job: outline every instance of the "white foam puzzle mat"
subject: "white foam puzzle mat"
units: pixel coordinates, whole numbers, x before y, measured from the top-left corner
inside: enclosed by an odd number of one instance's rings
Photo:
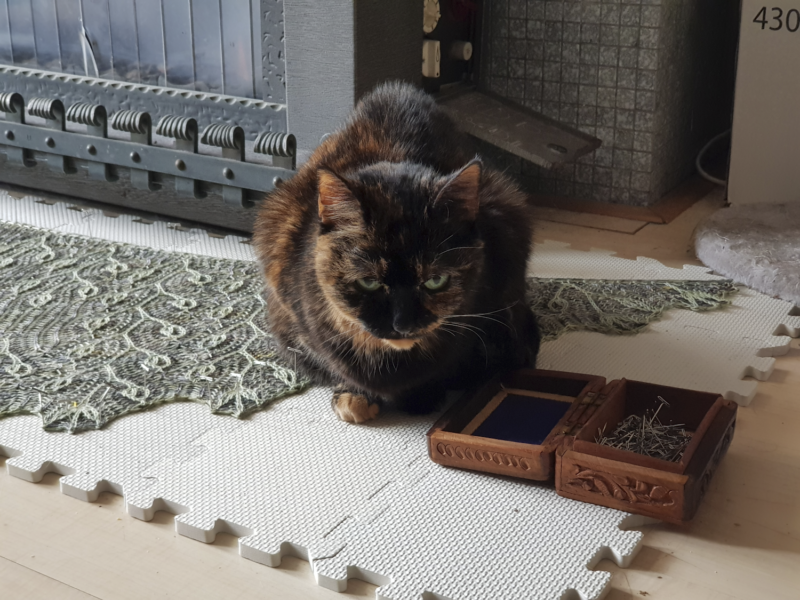
[[[611,574],[589,569],[604,556],[626,566],[641,542],[641,532],[621,530],[626,514],[561,498],[548,486],[447,469],[428,461],[423,437],[432,418],[390,414],[367,426],[339,422],[329,407],[330,390],[318,388],[240,421],[210,414],[204,405],[172,404],[114,421],[102,430],[66,435],[43,432],[36,416],[0,419],[0,452],[15,456],[6,462],[10,474],[36,482],[48,471],[62,472],[61,491],[82,500],[94,500],[101,490],[123,494],[129,514],[149,521],[157,509],[177,513],[177,532],[210,543],[221,530],[239,536],[241,556],[276,567],[285,552],[311,561],[319,584],[342,592],[352,576],[380,585],[376,597],[394,600],[434,599],[481,600],[488,598],[560,598],[570,589],[586,600],[601,597]]]
[[[129,514],[148,521],[158,509],[175,513],[178,533],[209,543],[221,531],[239,536],[241,556],[274,567],[286,553],[310,560],[319,585],[342,591],[353,576],[379,585],[376,597],[393,600],[429,600],[602,598],[611,574],[591,568],[606,557],[626,567],[641,544],[642,532],[625,530],[643,522],[624,513],[558,497],[551,486],[440,467],[428,460],[424,434],[435,418],[389,413],[372,423],[355,425],[338,422],[329,406],[330,391],[318,388],[278,402],[244,420],[210,414],[205,406],[179,402],[115,420],[102,430],[71,435],[44,432],[37,416],[0,418],[0,454],[8,455],[8,473],[33,482],[51,470],[62,474],[62,492],[89,502],[104,490],[122,494]],[[800,313],[788,304],[744,289],[728,309],[704,314],[675,309],[638,336],[614,336],[574,331],[543,345],[539,366],[721,392],[745,405],[754,397],[755,382],[742,380],[743,375],[768,378],[775,355],[788,351],[788,336],[800,336]],[[0,219],[105,239],[224,258],[253,260],[252,250],[242,237],[220,238],[159,222],[146,225],[129,216],[107,217],[95,209],[71,210],[66,203],[45,204],[0,193]],[[625,260],[604,252],[578,252],[560,243],[537,244],[529,272],[539,277],[575,277],[613,279],[707,279],[715,277],[704,268],[671,269],[649,259]]]
[[[791,337],[800,337],[800,310],[788,303],[740,286],[729,308],[707,312],[694,312],[686,310],[668,310],[662,319],[651,324],[644,332],[631,336],[610,336],[588,331],[572,332],[542,346],[537,366],[541,368],[604,375],[609,380],[623,378],[717,393],[743,406],[749,405],[755,394],[757,383],[744,377],[767,380],[774,367],[774,357],[788,353]],[[571,249],[566,244],[549,241],[536,245],[529,267],[529,274],[544,278],[563,278],[644,280],[696,280],[719,279],[706,268],[688,265],[681,269],[668,268],[655,260],[641,257],[635,261],[616,257],[610,252],[599,251],[583,252]]]

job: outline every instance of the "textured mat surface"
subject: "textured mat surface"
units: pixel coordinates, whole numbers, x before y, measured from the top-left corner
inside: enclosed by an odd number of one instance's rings
[[[129,514],[148,521],[160,508],[175,513],[178,533],[211,543],[219,531],[239,535],[241,556],[277,567],[284,553],[311,560],[319,584],[341,592],[351,576],[379,584],[378,598],[413,600],[421,597],[460,600],[558,598],[571,589],[584,599],[600,598],[611,573],[588,570],[603,556],[625,566],[639,547],[641,532],[620,530],[626,514],[558,497],[550,486],[448,469],[428,460],[423,436],[433,418],[390,414],[367,426],[340,423],[329,408],[329,391],[319,388],[281,401],[243,422],[210,414],[204,407],[191,404],[172,404],[114,421],[102,430],[69,435],[44,432],[34,416],[0,419],[0,452],[14,456],[6,463],[10,474],[36,482],[47,470],[62,473],[62,492],[87,501],[108,490],[124,494]]]

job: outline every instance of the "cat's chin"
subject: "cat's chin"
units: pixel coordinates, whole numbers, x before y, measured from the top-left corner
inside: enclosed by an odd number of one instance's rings
[[[385,339],[381,339],[385,345],[393,349],[400,350],[409,350],[415,346],[419,340],[415,339]]]

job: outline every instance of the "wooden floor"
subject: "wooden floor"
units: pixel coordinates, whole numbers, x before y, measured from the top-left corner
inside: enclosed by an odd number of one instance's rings
[[[307,562],[289,557],[275,570],[238,557],[234,537],[220,534],[215,544],[209,546],[175,534],[172,516],[159,512],[153,522],[145,523],[125,515],[120,497],[103,493],[97,503],[85,503],[60,494],[57,475],[48,475],[41,484],[33,484],[9,476],[0,471],[0,599],[128,599],[161,598],[224,599],[273,599],[374,598],[374,586],[351,579],[348,593],[339,595],[316,586]],[[771,381],[760,383],[752,406],[740,410],[736,436],[693,525],[685,529],[663,525],[645,526],[644,547],[627,570],[605,560],[597,568],[614,573],[608,600],[626,600],[645,597],[652,600],[799,599],[800,595],[800,340],[794,340],[791,352],[778,359]],[[698,220],[722,205],[719,197],[708,197],[668,225],[647,225],[634,234],[605,231],[561,223],[540,222],[537,238],[565,241],[580,249],[606,248],[626,257],[649,256],[672,266],[696,262],[691,252],[690,236]]]

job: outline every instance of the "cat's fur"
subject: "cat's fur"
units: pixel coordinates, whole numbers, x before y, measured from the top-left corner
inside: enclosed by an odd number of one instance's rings
[[[265,274],[270,328],[290,358],[319,382],[336,386],[332,404],[341,419],[359,422],[376,416],[380,402],[388,400],[413,413],[433,410],[447,388],[463,388],[499,370],[533,363],[538,349],[540,335],[525,301],[525,269],[532,242],[532,215],[524,195],[506,177],[466,155],[467,141],[430,97],[407,84],[383,84],[361,101],[342,129],[327,137],[294,177],[265,197],[254,228],[254,244]],[[424,283],[441,284],[443,275],[450,280],[441,290],[430,291]],[[365,291],[362,285],[380,285],[375,291]]]

